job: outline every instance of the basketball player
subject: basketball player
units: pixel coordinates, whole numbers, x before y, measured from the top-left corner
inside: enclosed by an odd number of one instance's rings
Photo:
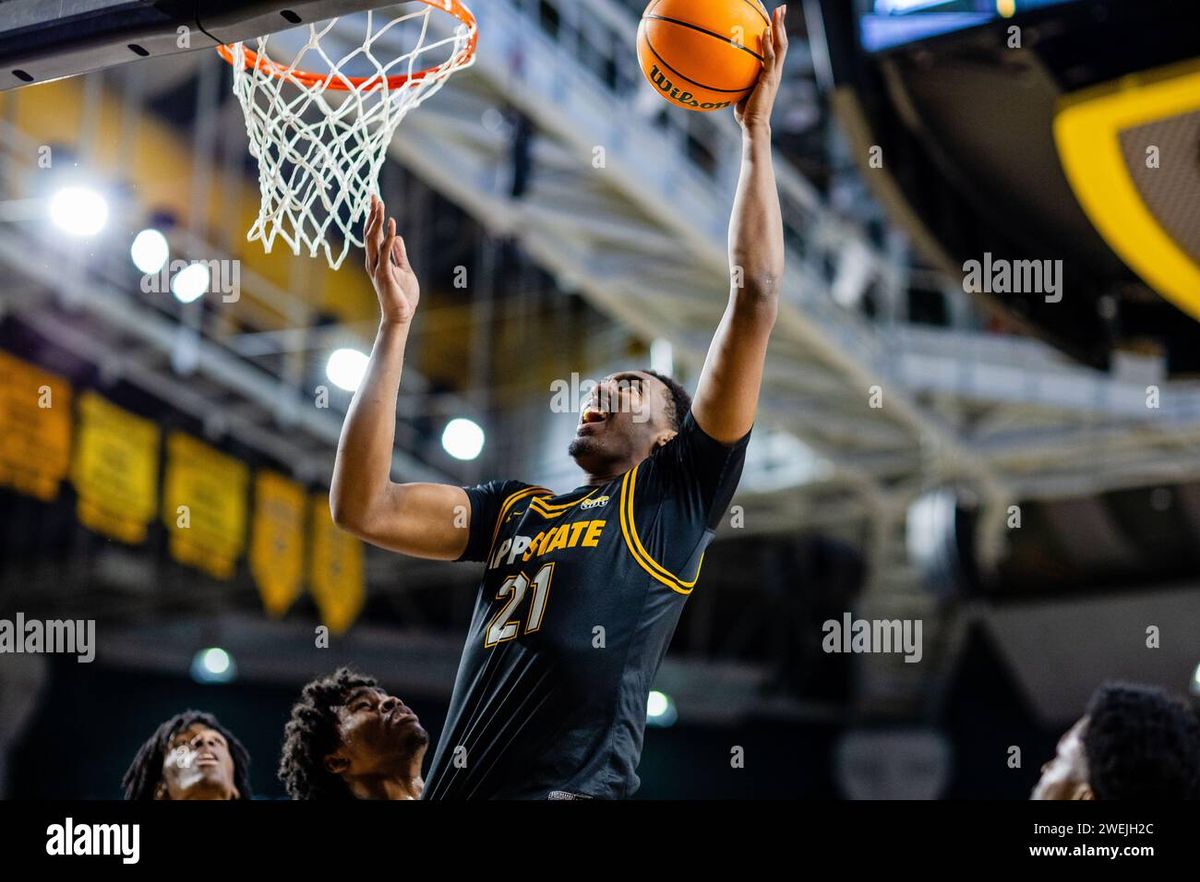
[[[1200,799],[1200,722],[1191,708],[1155,687],[1110,682],[1095,690],[1085,714],[1060,738],[1055,757],[1045,765],[1031,798],[1039,800],[1116,800],[1143,799],[1165,800]]]
[[[622,798],[635,792],[649,690],[688,596],[698,581],[702,556],[737,486],[755,413],[768,339],[774,324],[784,262],[783,229],[771,158],[770,117],[787,49],[783,9],[778,9],[765,39],[763,72],[754,91],[735,108],[743,134],[742,167],[728,234],[734,283],[702,370],[694,400],[673,379],[645,370],[624,370],[605,379],[587,403],[568,452],[585,474],[580,487],[562,495],[512,479],[470,487],[390,482],[396,404],[406,343],[420,289],[394,223],[376,201],[366,226],[366,266],[380,301],[382,316],[366,376],[355,395],[342,431],[331,492],[332,516],[341,527],[376,545],[418,557],[486,562],[442,735],[427,780],[424,798]]]
[[[242,744],[210,714],[189,710],[166,720],[140,748],[122,780],[125,800],[224,800],[251,799],[251,792],[248,774],[249,756]]]
[[[279,776],[292,800],[399,800],[419,798],[424,787],[421,770],[429,739],[418,718],[402,701],[382,690],[374,679],[341,667],[333,675],[313,680],[305,686],[286,726]]]

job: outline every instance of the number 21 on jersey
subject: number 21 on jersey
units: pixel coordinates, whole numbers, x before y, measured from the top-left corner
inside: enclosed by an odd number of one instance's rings
[[[531,596],[525,621],[524,634],[531,634],[540,629],[548,598],[550,584],[555,564],[550,562],[543,565],[531,580],[523,573],[510,576],[503,582],[498,590],[496,599],[503,602],[502,606],[489,622],[485,632],[485,647],[490,647],[515,638],[521,630],[521,621],[516,618],[510,619],[532,588]]]

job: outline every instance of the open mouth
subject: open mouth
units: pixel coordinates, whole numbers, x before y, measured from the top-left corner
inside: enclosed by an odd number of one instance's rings
[[[597,407],[590,405],[583,409],[580,421],[582,425],[588,425],[596,423],[603,422],[608,418],[608,414],[601,410]]]

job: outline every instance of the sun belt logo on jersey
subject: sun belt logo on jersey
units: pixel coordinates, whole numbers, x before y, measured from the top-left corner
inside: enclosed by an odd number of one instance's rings
[[[590,509],[606,505],[609,501],[610,497],[606,495],[597,498],[586,500],[580,504],[580,509]]]

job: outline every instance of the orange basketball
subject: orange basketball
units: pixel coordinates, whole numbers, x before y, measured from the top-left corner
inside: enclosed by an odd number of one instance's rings
[[[709,111],[731,106],[752,90],[762,69],[762,40],[771,20],[760,0],[652,0],[643,13],[638,32],[637,51],[643,72],[662,97],[676,105],[690,110]]]

